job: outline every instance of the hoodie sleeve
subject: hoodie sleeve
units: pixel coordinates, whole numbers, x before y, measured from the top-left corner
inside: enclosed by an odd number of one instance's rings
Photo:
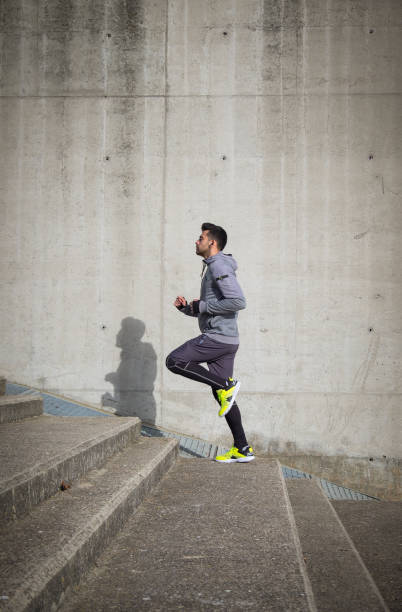
[[[189,302],[186,306],[178,310],[182,313],[189,316],[196,317],[199,315],[193,313],[191,310],[191,308]]]
[[[208,301],[200,301],[200,312],[206,312],[209,314],[220,314],[236,312],[246,307],[246,301],[244,295],[236,277],[235,273],[230,266],[226,265],[222,262],[216,262],[210,263],[210,269],[221,297],[217,298],[208,299]]]

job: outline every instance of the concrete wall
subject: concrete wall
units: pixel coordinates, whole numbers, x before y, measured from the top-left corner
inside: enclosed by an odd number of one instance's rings
[[[99,405],[113,406],[169,428],[215,441],[230,442],[224,420],[219,420],[209,390],[173,375],[164,368],[165,354],[197,332],[195,320],[181,316],[170,304],[178,293],[197,298],[201,261],[194,254],[194,241],[204,220],[224,225],[229,235],[228,249],[239,261],[239,278],[249,303],[240,316],[241,345],[235,370],[243,385],[239,401],[247,434],[258,450],[270,453],[401,457],[402,337],[402,97],[402,3],[398,0],[42,0],[4,0],[0,4],[1,213],[0,234],[1,297],[0,310],[0,370],[9,378]]]

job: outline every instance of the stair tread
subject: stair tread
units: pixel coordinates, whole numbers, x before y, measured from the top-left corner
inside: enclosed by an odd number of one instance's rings
[[[0,406],[11,405],[17,405],[25,402],[30,399],[37,399],[40,397],[40,393],[30,392],[25,394],[13,395],[0,395]]]
[[[400,612],[402,597],[402,503],[393,501],[387,502],[348,501],[334,500],[332,504],[359,552],[368,569],[373,576],[387,604],[392,612]]]
[[[110,518],[112,512],[136,487],[140,487],[144,478],[177,443],[173,440],[140,438],[108,460],[104,467],[92,470],[66,490],[43,502],[28,515],[16,521],[0,527],[0,570],[2,594],[8,597],[10,609],[16,610],[23,609],[23,603],[32,599],[41,587],[72,559],[85,541]]]
[[[0,393],[0,424],[1,426],[7,423],[17,422],[26,419],[39,416],[43,414],[43,402],[42,397],[38,394],[31,393],[17,396],[11,395],[5,395]]]
[[[133,418],[123,418],[95,419],[91,417],[66,417],[42,415],[21,421],[10,423],[3,423],[0,427],[0,491],[14,481],[18,482],[26,478],[32,477],[35,473],[44,469],[50,464],[55,463],[86,445],[90,445],[96,440],[135,425],[140,420]]]
[[[129,521],[104,554],[86,580],[65,600],[60,609],[64,611],[95,609],[99,612],[114,609],[190,610],[233,609],[262,609],[295,611],[311,610],[309,586],[304,583],[304,568],[297,549],[288,499],[279,465],[275,460],[263,459],[247,464],[220,465],[208,459],[182,459],[173,467],[151,496],[144,501],[133,520]]]
[[[387,609],[375,583],[362,562],[360,557],[344,529],[325,494],[314,481],[303,479],[295,479],[286,481],[309,577],[311,582],[318,609],[322,612],[343,612],[346,608],[358,612],[367,612]],[[365,500],[365,504],[376,503]]]

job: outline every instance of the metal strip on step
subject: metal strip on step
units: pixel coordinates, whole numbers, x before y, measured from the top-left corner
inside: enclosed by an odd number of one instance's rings
[[[317,480],[328,498],[334,500],[378,500],[378,498],[364,494],[346,487],[341,486],[321,478],[315,477],[307,473],[297,469],[282,465],[283,474],[285,478],[294,479],[313,479]]]

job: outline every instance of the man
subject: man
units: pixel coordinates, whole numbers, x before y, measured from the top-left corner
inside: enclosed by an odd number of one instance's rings
[[[203,265],[200,298],[189,302],[182,296],[178,296],[174,302],[175,307],[186,315],[197,317],[201,335],[188,341],[170,353],[166,360],[166,366],[172,372],[210,386],[215,399],[220,404],[219,415],[225,417],[234,438],[233,446],[226,454],[215,457],[219,463],[248,462],[254,459],[253,449],[249,446],[243,429],[240,412],[235,400],[240,387],[240,382],[232,379],[234,359],[239,345],[237,322],[238,311],[246,307],[246,301],[235,275],[237,264],[232,256],[222,252],[226,245],[227,235],[223,228],[210,223],[202,223],[202,234],[196,242],[196,254],[203,257]],[[199,364],[206,362],[208,369]]]

